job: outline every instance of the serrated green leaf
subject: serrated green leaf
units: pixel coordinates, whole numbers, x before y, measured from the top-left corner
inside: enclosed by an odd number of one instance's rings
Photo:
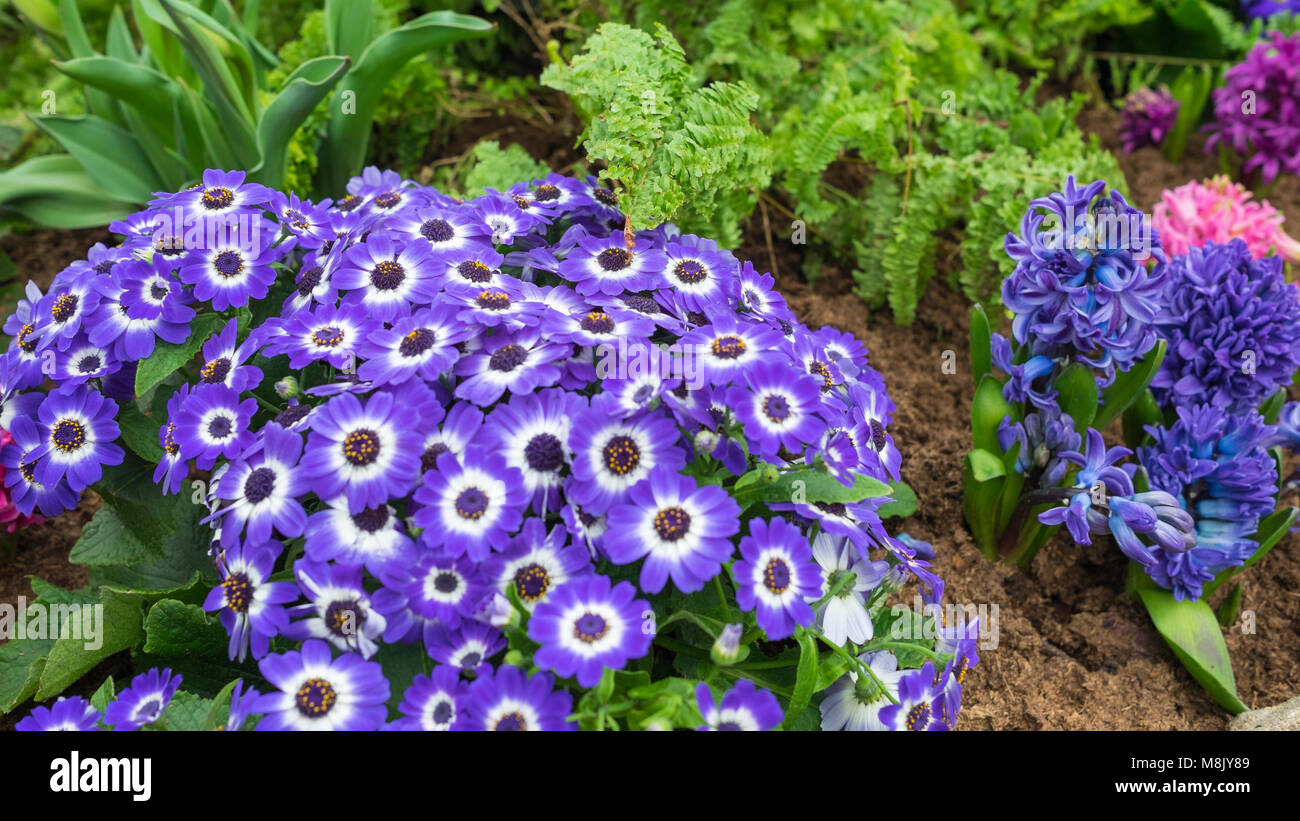
[[[102,714],[109,703],[113,701],[116,695],[115,685],[112,676],[109,676],[100,686],[90,698],[90,703],[93,708]]]
[[[882,519],[894,517],[905,518],[915,514],[918,504],[918,499],[914,490],[906,482],[890,482],[892,500],[877,509],[877,513]]]
[[[156,463],[162,460],[163,451],[158,441],[159,423],[155,420],[142,414],[133,402],[124,402],[120,404],[116,420],[121,431],[121,438],[131,450],[148,462]]]
[[[79,538],[69,554],[68,561],[74,564],[101,565],[131,565],[151,559],[162,558],[161,547],[147,545],[136,533],[126,526],[113,507],[106,505],[96,512],[90,522],[85,525]]]
[[[226,659],[229,639],[224,628],[214,618],[209,616],[198,606],[171,599],[162,599],[149,608],[145,621],[145,637],[144,652],[170,656],[194,656],[218,659]]]
[[[162,714],[154,724],[155,728],[170,731],[201,731],[206,729],[206,722],[214,704],[212,699],[204,698],[184,690],[178,690],[175,694]]]
[[[94,642],[89,642],[87,637],[62,637],[57,639],[49,653],[35,697],[39,702],[60,693],[104,659],[115,653],[135,646],[143,636],[140,602],[106,591],[101,591],[102,610],[102,623],[98,625],[98,634]],[[93,650],[88,644],[99,644]]]
[[[1219,624],[1214,613],[1204,599],[1177,601],[1171,592],[1163,589],[1140,589],[1138,594],[1158,630],[1191,675],[1223,707],[1233,713],[1243,712],[1248,708],[1237,698],[1235,682],[1227,649]]]
[[[196,316],[190,324],[191,332],[189,336],[183,343],[175,344],[159,339],[152,355],[138,364],[135,382],[135,395],[139,398],[169,375],[184,365],[199,351],[204,343],[228,321],[217,313],[207,313]]]

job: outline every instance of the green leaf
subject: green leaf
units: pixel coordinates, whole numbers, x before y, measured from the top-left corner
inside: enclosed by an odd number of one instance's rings
[[[171,599],[164,599],[154,604],[149,610],[145,620],[144,652],[172,656],[194,656],[218,659],[227,659],[229,638],[225,630],[215,618],[209,616],[198,606]]]
[[[918,501],[915,491],[905,482],[891,482],[891,496],[893,500],[883,505],[877,510],[877,514],[883,519],[892,517],[905,518],[914,515],[918,505]]]
[[[989,320],[982,306],[977,303],[971,308],[970,317],[970,360],[973,378],[973,384],[978,385],[986,375],[990,373],[992,368],[991,353],[991,330]]]
[[[127,131],[103,119],[93,116],[65,117],[50,115],[30,115],[33,122],[62,146],[81,164],[87,175],[112,196],[135,203],[147,203],[163,185],[148,157],[136,139]]]
[[[90,522],[85,525],[80,537],[69,554],[68,561],[74,564],[99,565],[130,565],[150,559],[162,558],[161,550],[141,540],[136,533],[127,527],[114,509],[107,505],[96,512]],[[160,528],[157,532],[161,537]]]
[[[88,37],[75,0],[60,0],[60,14],[69,50],[75,58],[89,57],[97,53],[91,44]],[[93,88],[89,88],[85,90],[90,113],[120,126],[120,111],[116,98]]]
[[[236,679],[231,681],[220,690],[211,701],[211,706],[207,715],[204,720],[202,729],[205,731],[214,730],[225,725],[229,718],[230,709],[234,688],[241,680]]]
[[[306,61],[291,74],[279,94],[267,105],[257,125],[257,142],[262,161],[250,171],[250,178],[275,187],[283,186],[287,162],[288,145],[293,135],[309,115],[348,69],[349,62],[346,58],[327,56]]]
[[[59,228],[80,228],[101,226],[130,214],[135,208],[124,197],[111,195],[94,181],[75,158],[67,154],[54,154],[33,158],[0,174],[0,206],[15,211],[36,224]]]
[[[93,643],[82,637],[62,637],[56,640],[44,667],[35,699],[41,701],[60,693],[104,659],[115,653],[135,646],[143,636],[140,602],[108,591],[100,591],[103,606],[102,621],[98,626],[98,635]],[[87,645],[98,644],[93,649]]]
[[[208,729],[206,725],[208,717],[214,706],[214,699],[204,698],[184,690],[178,690],[174,695],[159,719],[151,726],[168,731],[201,731]]]
[[[331,105],[331,115],[327,128],[327,136],[320,164],[322,190],[341,191],[350,177],[360,172],[371,130],[374,113],[389,79],[412,58],[464,39],[484,37],[494,31],[495,25],[479,18],[447,11],[436,11],[421,16],[396,29],[387,32],[370,43],[340,84],[340,94]],[[345,112],[345,102],[355,106],[355,111]]]
[[[1250,537],[1260,545],[1241,566],[1228,568],[1220,572],[1216,578],[1203,586],[1202,599],[1207,598],[1224,583],[1258,562],[1272,549],[1289,530],[1300,514],[1300,510],[1293,506],[1288,506],[1271,514],[1260,521],[1255,533]]]
[[[1012,408],[1003,397],[1003,383],[991,374],[985,376],[978,384],[972,403],[972,437],[975,448],[993,452],[1000,452],[1001,448],[997,439],[997,430],[1003,419],[1012,414]]]
[[[1122,421],[1124,444],[1135,452],[1144,444],[1149,437],[1145,429],[1149,425],[1161,426],[1163,422],[1162,413],[1151,391],[1147,388],[1143,390],[1139,398],[1123,414]]]
[[[1190,135],[1197,125],[1208,101],[1214,78],[1214,69],[1207,65],[1185,67],[1176,79],[1170,89],[1171,96],[1179,102],[1175,123],[1162,146],[1165,157],[1169,162],[1176,163],[1182,159]]]
[[[1143,589],[1138,591],[1138,596],[1146,607],[1157,629],[1194,679],[1223,707],[1233,713],[1240,713],[1247,709],[1237,696],[1235,682],[1226,645],[1214,613],[1204,599],[1177,601],[1171,592],[1163,589]]]
[[[183,343],[175,344],[159,339],[152,355],[138,364],[135,382],[135,396],[141,397],[165,378],[186,364],[201,348],[203,344],[224,325],[227,320],[219,314],[207,313],[196,316],[190,324],[191,331],[189,336]]]
[[[965,519],[970,526],[976,544],[988,560],[997,562],[998,504],[1004,490],[1006,479],[997,479],[981,482],[976,480],[969,456],[963,464],[963,511]]]
[[[818,680],[818,667],[819,657],[817,640],[808,630],[801,628],[797,632],[797,640],[800,647],[800,654],[794,691],[782,725],[783,729],[790,729],[798,717],[807,708]]]
[[[164,452],[158,442],[159,422],[142,414],[133,402],[119,403],[118,414],[116,420],[121,431],[121,438],[131,450],[148,462],[157,463],[163,458]]]
[[[399,706],[403,699],[405,691],[409,688],[415,676],[419,674],[427,674],[431,669],[431,662],[427,654],[419,644],[386,644],[381,646],[373,659],[381,664],[390,686],[390,696],[387,703],[390,719],[395,719],[400,716]]]
[[[733,490],[733,495],[743,509],[760,502],[788,502],[853,504],[868,498],[890,495],[890,487],[882,482],[866,475],[856,474],[853,488],[846,487],[837,479],[826,472],[808,469],[781,473],[774,483],[748,480],[742,485],[738,482],[739,490]],[[746,474],[762,471],[772,466],[761,466]]]
[[[373,41],[375,34],[376,16],[372,0],[326,0],[324,11],[328,53],[358,60],[366,48]]]
[[[0,645],[0,715],[12,711],[36,693],[49,651],[54,646],[54,640],[11,639]]]
[[[109,703],[115,698],[116,692],[113,678],[110,675],[100,686],[90,698],[90,703],[93,708],[101,713],[103,713]]]
[[[1102,406],[1097,412],[1093,427],[1102,430],[1133,404],[1147,387],[1158,371],[1166,352],[1167,342],[1161,338],[1156,345],[1142,360],[1127,371],[1117,373],[1114,382],[1101,393]]]
[[[1096,379],[1092,371],[1088,366],[1075,362],[1067,366],[1059,376],[1055,384],[1058,394],[1058,401],[1062,411],[1071,416],[1076,432],[1084,434],[1091,425],[1098,409],[1098,389]]]
[[[967,457],[974,479],[978,482],[985,482],[1006,475],[1006,469],[1002,459],[987,451],[980,449],[976,449],[968,452]]]
[[[1243,591],[1242,585],[1238,582],[1229,595],[1220,605],[1217,612],[1217,617],[1220,625],[1225,628],[1230,628],[1235,622],[1241,606]]]
[[[1276,423],[1285,404],[1287,391],[1286,388],[1280,388],[1260,406],[1259,411],[1264,418],[1265,423],[1271,425]]]
[[[85,85],[102,90],[143,115],[151,127],[158,133],[166,134],[171,130],[173,103],[181,97],[180,87],[167,76],[145,65],[127,62],[121,59],[96,55],[53,64],[57,70]]]

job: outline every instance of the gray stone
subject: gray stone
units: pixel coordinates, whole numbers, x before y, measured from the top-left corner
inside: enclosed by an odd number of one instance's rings
[[[1300,695],[1281,704],[1268,708],[1249,711],[1238,715],[1231,720],[1228,726],[1228,730],[1239,731],[1272,730],[1295,731],[1300,730]]]

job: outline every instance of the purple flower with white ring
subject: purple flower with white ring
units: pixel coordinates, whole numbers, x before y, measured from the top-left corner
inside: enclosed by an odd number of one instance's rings
[[[804,445],[816,443],[827,429],[827,424],[819,414],[822,405],[818,383],[810,377],[774,363],[760,363],[745,373],[746,387],[734,386],[726,395],[737,416],[744,424],[751,452],[769,461],[775,461],[782,450],[796,455],[803,451]]]
[[[652,470],[661,466],[675,472],[685,465],[686,455],[677,443],[680,435],[670,416],[661,411],[652,411],[627,421],[621,420],[613,410],[612,400],[598,395],[589,409],[578,416],[570,433],[569,444],[573,456],[571,481],[566,485],[566,496],[592,514],[599,515],[625,500],[631,488],[649,476]]]
[[[254,659],[262,658],[269,650],[269,639],[284,632],[288,624],[288,615],[283,605],[299,598],[299,588],[292,582],[269,581],[280,551],[276,544],[254,545],[250,543],[219,551],[216,565],[223,581],[210,591],[202,606],[205,611],[218,611],[220,620],[230,637],[228,652],[230,660],[244,661],[250,650]]]
[[[250,422],[257,409],[257,400],[251,397],[241,402],[238,393],[222,384],[200,384],[189,393],[175,419],[176,429],[173,435],[185,460],[194,459],[201,470],[211,469],[218,457],[235,458],[253,441],[254,436],[250,429]]]
[[[441,279],[427,243],[415,241],[399,244],[395,235],[379,232],[370,234],[365,241],[347,250],[343,264],[332,274],[332,285],[351,292],[345,302],[363,306],[368,315],[387,323],[410,313],[411,305],[428,305],[434,301],[441,287]]]
[[[572,282],[579,295],[588,296],[598,293],[613,296],[629,291],[640,291],[654,284],[656,273],[664,268],[667,259],[662,252],[643,240],[634,248],[628,249],[622,231],[615,231],[602,238],[588,236],[581,238],[578,245],[560,265],[559,275]]]
[[[702,682],[696,686],[697,705],[706,724],[698,730],[723,731],[767,731],[778,727],[784,718],[784,713],[774,695],[767,690],[757,688],[749,679],[740,679],[722,698],[719,705],[708,685]]]
[[[572,698],[568,692],[554,689],[554,678],[550,673],[539,672],[529,677],[518,668],[503,664],[492,675],[479,678],[470,686],[467,710],[467,729],[494,731],[549,731],[578,729],[567,719],[572,710]]]
[[[231,318],[219,333],[212,336],[203,344],[202,353],[205,362],[200,371],[200,382],[206,384],[222,384],[238,392],[250,390],[262,383],[263,373],[259,368],[246,364],[256,351],[258,346],[251,334],[243,343],[238,343],[238,319]]]
[[[259,663],[260,672],[279,691],[259,696],[251,707],[251,712],[264,714],[257,726],[257,730],[375,730],[383,726],[387,718],[386,703],[390,694],[390,687],[379,664],[347,652],[333,659],[330,645],[320,639],[311,639],[302,644],[301,650],[265,656]]]
[[[18,731],[97,731],[101,713],[80,695],[69,698],[61,697],[50,707],[36,706],[29,715],[15,724],[14,729]]]
[[[932,662],[927,662],[922,668],[907,673],[899,680],[898,703],[885,706],[879,712],[880,721],[887,727],[893,730],[922,731],[941,731],[951,729],[943,722],[943,692],[935,687],[935,669]]]
[[[519,529],[528,500],[520,471],[508,465],[500,455],[479,450],[471,450],[461,460],[448,452],[438,457],[436,470],[424,474],[422,485],[416,489],[413,499],[422,506],[414,515],[414,524],[425,529],[420,542],[428,547],[443,547],[449,555],[458,556],[467,553],[474,562],[481,562],[495,549],[504,549],[508,537]]]
[[[353,366],[365,340],[382,327],[380,322],[372,317],[373,311],[363,304],[349,304],[345,301],[340,307],[329,304],[317,306],[310,310],[301,310],[286,320],[283,326],[284,336],[266,346],[265,353],[269,356],[288,354],[290,369],[299,370],[316,361],[325,361],[336,368],[343,369]]]
[[[113,443],[121,433],[114,419],[118,405],[90,387],[83,386],[65,394],[49,394],[41,404],[37,414],[44,441],[23,458],[27,464],[35,463],[34,479],[42,486],[51,487],[66,479],[73,492],[80,492],[103,477],[102,466],[122,464],[125,452]]]
[[[456,308],[440,303],[432,308],[417,310],[410,316],[397,319],[389,329],[373,327],[361,342],[360,354],[365,360],[358,369],[358,377],[377,386],[400,384],[417,374],[425,380],[434,381],[454,364],[460,355],[456,345],[475,333],[475,329],[458,321]]]
[[[406,566],[392,565],[382,577],[384,586],[400,595],[405,600],[403,609],[428,621],[435,621],[449,629],[456,629],[464,619],[469,619],[484,596],[490,594],[491,586],[484,581],[478,562],[462,554],[457,557],[436,549],[425,552],[415,563]],[[398,632],[405,632],[396,626]]]
[[[528,624],[528,637],[542,645],[534,655],[534,664],[563,678],[575,677],[581,687],[595,687],[599,682],[605,669],[621,669],[629,660],[644,657],[648,652],[654,635],[643,630],[643,613],[650,608],[648,602],[636,598],[636,588],[626,580],[612,586],[608,577],[595,574],[563,584],[534,609]]]
[[[459,628],[450,630],[438,624],[424,634],[426,649],[430,657],[439,663],[476,676],[487,676],[493,669],[488,661],[507,647],[506,639],[500,631],[490,625],[477,621],[462,621]]]
[[[327,507],[311,515],[306,521],[304,550],[307,557],[319,562],[335,561],[346,564],[363,564],[370,573],[377,577],[394,564],[405,565],[414,560],[416,544],[406,532],[394,508],[387,504],[351,513],[345,495],[329,500]]]
[[[302,535],[306,522],[306,514],[299,497],[305,494],[307,482],[296,468],[304,446],[300,435],[277,425],[264,426],[258,435],[259,441],[255,449],[244,458],[233,460],[216,485],[218,498],[228,503],[208,518],[221,520],[221,544],[227,548],[236,546],[245,530],[247,541],[257,544],[269,541],[274,531],[287,539]]]
[[[557,383],[562,372],[558,362],[566,357],[568,350],[565,346],[551,341],[537,328],[526,328],[513,333],[499,333],[488,339],[481,351],[464,356],[454,365],[454,373],[464,378],[456,388],[455,397],[467,399],[482,407],[489,407],[507,392],[514,394],[529,394],[539,388],[548,387]]]
[[[313,638],[327,641],[340,651],[357,653],[367,660],[378,651],[378,641],[385,631],[386,620],[373,606],[363,584],[361,566],[319,563],[301,557],[294,564],[294,575],[300,589],[309,602],[289,609],[290,618],[296,618],[281,630],[287,638],[300,641]]]
[[[685,235],[665,244],[664,251],[665,263],[655,287],[676,293],[692,310],[702,310],[709,305],[725,305],[737,296],[736,272],[740,266],[734,256],[718,247],[717,242],[692,235]]]
[[[497,405],[488,417],[484,430],[485,440],[494,452],[502,454],[508,464],[521,472],[525,489],[531,497],[533,510],[537,512],[556,510],[563,505],[563,473],[569,462],[567,445],[574,417],[587,408],[581,398],[557,389],[547,389],[531,394],[513,395],[509,401]]]
[[[395,730],[420,731],[443,731],[460,729],[460,725],[464,720],[464,709],[468,698],[469,682],[462,681],[455,667],[439,666],[434,669],[431,675],[417,674],[406,691],[399,709],[403,716],[388,727]]]
[[[219,311],[246,305],[253,299],[264,299],[277,275],[271,264],[279,261],[289,249],[272,245],[279,232],[278,227],[258,216],[250,237],[238,236],[242,232],[233,231],[207,246],[189,252],[178,270],[181,281],[193,287],[193,295],[198,300],[211,303],[213,308]]]
[[[781,352],[781,336],[766,326],[729,314],[720,314],[711,324],[693,330],[685,334],[680,341],[683,350],[693,351],[696,364],[711,385],[721,386],[740,379],[742,375],[761,363],[782,361],[787,358]]]
[[[556,525],[547,533],[541,519],[533,517],[526,520],[519,535],[512,539],[506,549],[489,557],[483,572],[503,592],[513,587],[521,604],[530,611],[557,588],[593,572],[588,550],[577,544],[567,544],[568,531]]]
[[[158,720],[170,703],[182,681],[181,675],[172,675],[170,668],[160,670],[154,668],[136,676],[128,689],[118,694],[116,699],[106,707],[103,718],[104,722],[118,731],[133,731]]]
[[[801,530],[776,516],[768,524],[758,517],[750,520],[749,534],[741,539],[739,546],[741,560],[734,563],[732,569],[736,582],[736,601],[742,610],[756,611],[756,622],[773,642],[791,636],[797,626],[810,626],[814,620],[814,614],[807,600],[819,598],[822,582],[818,566],[813,560],[807,537]]]
[[[418,453],[413,449],[416,424],[410,408],[396,402],[392,393],[375,392],[363,404],[355,396],[345,393],[334,397],[313,412],[311,422],[312,430],[300,466],[313,491],[323,499],[346,495],[350,512],[356,513],[387,503],[390,498],[405,496],[417,481],[420,466]]]

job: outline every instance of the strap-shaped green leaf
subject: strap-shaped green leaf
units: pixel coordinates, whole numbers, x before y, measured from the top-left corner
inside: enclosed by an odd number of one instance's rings
[[[106,39],[106,53],[111,57],[131,63],[138,62],[140,56],[136,49],[133,37],[120,6],[114,6],[110,16]]]
[[[376,36],[376,16],[372,0],[325,0],[325,24],[328,50],[331,54],[345,56],[357,61]]]
[[[77,228],[99,226],[128,215],[135,209],[130,203],[112,196],[93,181],[75,158],[67,154],[55,154],[33,158],[0,174],[0,208],[12,210],[39,224],[62,228]]]
[[[1216,615],[1204,599],[1177,601],[1170,591],[1162,589],[1142,589],[1137,591],[1156,627],[1187,670],[1218,703],[1230,712],[1239,713],[1247,709],[1237,696],[1235,681],[1226,645]]]
[[[282,186],[287,165],[288,145],[293,134],[348,69],[349,61],[346,57],[326,56],[306,61],[291,74],[284,87],[266,107],[258,124],[257,139],[262,162],[250,172],[250,179],[275,187]]]
[[[391,76],[413,57],[433,49],[466,39],[486,36],[494,30],[494,25],[480,18],[447,11],[438,11],[424,15],[382,35],[371,43],[340,84],[340,92],[355,109],[353,113],[344,113],[343,98],[336,98],[333,104],[320,169],[319,188],[329,191],[341,191],[350,177],[360,172],[368,142],[374,111]]]
[[[75,0],[60,0],[60,14],[69,50],[77,58],[89,57],[99,53],[91,44]],[[91,113],[119,126],[123,126],[118,101],[111,95],[92,88],[85,91]]]
[[[1113,383],[1101,393],[1102,406],[1097,412],[1093,425],[1101,431],[1132,405],[1147,387],[1158,371],[1166,352],[1167,342],[1161,338],[1152,350],[1148,352],[1141,362],[1133,366],[1129,371],[1117,373]]]
[[[171,127],[173,102],[182,95],[179,86],[163,74],[147,66],[128,62],[118,58],[96,55],[53,64],[56,69],[86,86],[102,90],[123,101],[124,105],[141,113],[157,133],[168,134]]]
[[[162,189],[164,185],[138,141],[128,132],[102,119],[90,115],[73,117],[31,115],[31,119],[43,130],[63,146],[84,168],[88,176],[112,196],[123,201],[144,203],[152,199],[153,193]]]
[[[977,448],[967,453],[967,457],[974,480],[978,482],[986,482],[992,479],[1006,476],[1007,472],[1003,460],[996,455],[986,450]]]
[[[1003,419],[1012,414],[1012,408],[1005,400],[1002,393],[1003,385],[995,376],[988,374],[979,382],[972,404],[972,434],[974,446],[995,453],[1002,451],[997,439],[997,430]]]
[[[797,668],[795,687],[782,725],[782,729],[790,729],[807,707],[818,683],[818,664],[819,658],[817,640],[809,631],[801,628],[796,635],[800,650],[800,656]]]
[[[970,360],[974,384],[978,385],[986,374],[991,373],[991,329],[989,320],[982,306],[977,303],[971,308],[970,317]]]
[[[1214,579],[1203,586],[1202,599],[1206,599],[1223,584],[1264,558],[1290,529],[1300,514],[1300,510],[1293,506],[1288,506],[1271,514],[1260,521],[1255,533],[1251,538],[1257,542],[1259,546],[1241,566],[1225,569]]]

